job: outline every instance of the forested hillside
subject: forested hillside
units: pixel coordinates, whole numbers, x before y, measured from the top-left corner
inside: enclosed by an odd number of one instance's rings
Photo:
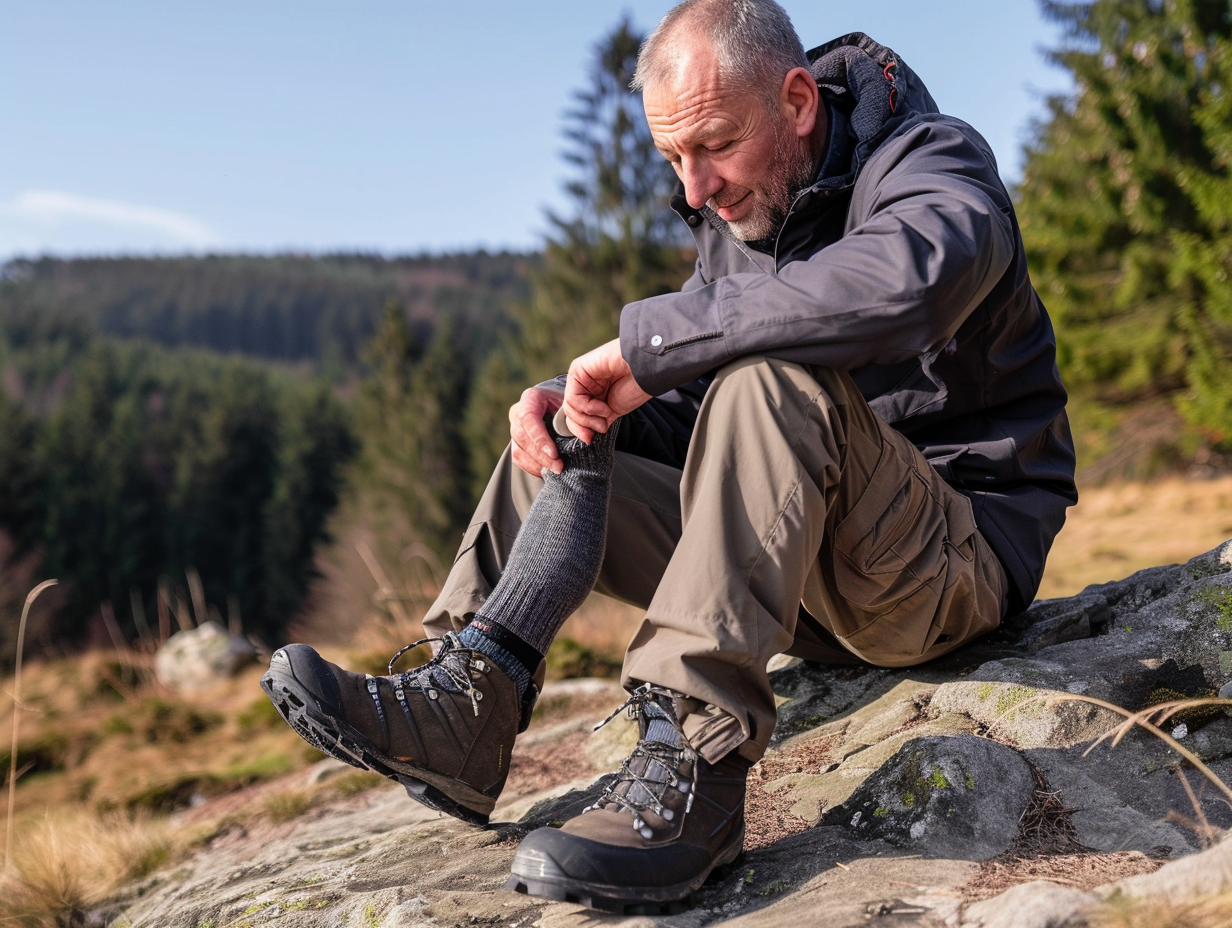
[[[338,500],[342,470],[357,448],[343,409],[324,383],[293,377],[247,362],[204,353],[81,335],[62,329],[42,332],[19,348],[9,338],[0,353],[4,389],[0,391],[0,577],[0,656],[14,644],[13,614],[29,586],[48,575],[62,580],[54,619],[40,628],[39,641],[85,644],[91,627],[107,625],[132,638],[194,595],[216,614],[263,636],[280,629],[296,610],[312,575],[315,545],[326,537],[326,520]]]
[[[54,314],[98,334],[125,339],[143,338],[169,346],[190,346],[278,361],[305,362],[334,373],[359,369],[362,350],[375,333],[383,308],[391,299],[403,307],[418,336],[427,340],[436,319],[448,317],[465,337],[467,351],[486,354],[511,327],[509,308],[529,295],[528,272],[538,263],[535,255],[478,252],[447,255],[388,258],[370,255],[279,256],[224,255],[176,258],[122,258],[13,260],[3,266],[5,314]]]

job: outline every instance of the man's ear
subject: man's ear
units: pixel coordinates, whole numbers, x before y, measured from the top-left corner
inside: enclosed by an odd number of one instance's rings
[[[816,82],[808,71],[802,67],[797,67],[788,72],[784,79],[780,95],[780,106],[785,116],[791,121],[797,136],[803,137],[812,133],[816,125],[819,102],[819,92]]]

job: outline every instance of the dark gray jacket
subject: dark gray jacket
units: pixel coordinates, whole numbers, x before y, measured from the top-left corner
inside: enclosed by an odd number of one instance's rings
[[[1030,282],[1014,210],[986,141],[965,122],[940,114],[927,89],[892,51],[856,32],[808,53],[831,120],[830,138],[817,183],[797,198],[770,254],[728,237],[709,208],[693,211],[679,195],[672,204],[692,229],[700,252],[696,271],[680,292],[628,304],[621,316],[621,350],[641,388],[657,396],[684,386],[739,356],[757,354],[850,371],[874,411],[915,443],[947,482],[971,499],[978,525],[1010,576],[1009,609],[1025,609],[1038,588],[1047,552],[1077,496],[1073,479],[1075,461],[1050,321]]]

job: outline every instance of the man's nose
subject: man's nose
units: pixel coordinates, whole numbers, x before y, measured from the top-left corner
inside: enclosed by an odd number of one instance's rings
[[[687,202],[693,209],[699,209],[724,187],[722,179],[712,165],[702,158],[683,158],[681,164],[681,178],[684,185]]]

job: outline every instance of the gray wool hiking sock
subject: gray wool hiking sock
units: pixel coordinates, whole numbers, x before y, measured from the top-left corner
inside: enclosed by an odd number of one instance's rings
[[[544,488],[539,492],[514,542],[501,578],[462,637],[466,645],[488,655],[518,685],[519,695],[524,691],[538,664],[566,619],[579,607],[596,583],[604,554],[611,478],[619,420],[604,434],[596,435],[589,447],[574,437],[556,438],[565,466],[562,474],[546,473]]]

